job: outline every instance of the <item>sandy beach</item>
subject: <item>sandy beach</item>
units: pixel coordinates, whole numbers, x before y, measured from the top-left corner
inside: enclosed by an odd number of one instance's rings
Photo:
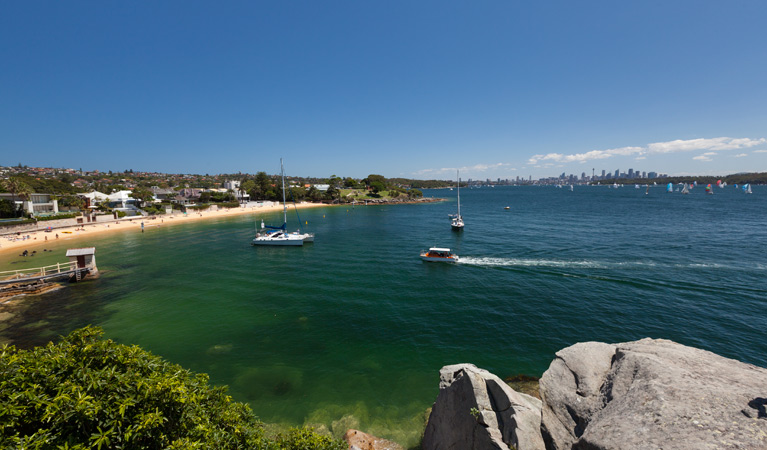
[[[140,232],[142,221],[145,228],[172,226],[178,224],[193,221],[218,218],[237,215],[266,213],[281,210],[282,206],[279,202],[268,205],[258,206],[254,205],[237,208],[225,209],[214,211],[192,211],[170,215],[161,215],[146,217],[127,217],[117,221],[100,223],[92,223],[56,229],[51,232],[40,231],[23,233],[19,236],[15,234],[0,236],[0,257],[23,250],[40,250],[53,241],[71,241],[73,248],[77,246],[78,242],[96,234],[111,233],[134,229]],[[328,206],[324,204],[308,203],[300,203],[295,206],[300,209]],[[24,239],[25,235],[30,237]]]

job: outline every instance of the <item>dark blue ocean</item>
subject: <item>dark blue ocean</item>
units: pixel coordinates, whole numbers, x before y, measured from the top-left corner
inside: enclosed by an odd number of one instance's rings
[[[77,245],[95,245],[102,278],[27,300],[15,319],[5,325],[0,337],[21,346],[40,344],[88,323],[102,326],[111,339],[141,346],[193,370],[209,373],[214,383],[229,385],[234,399],[248,402],[263,421],[288,425],[313,425],[337,434],[352,426],[409,445],[415,444],[438,390],[438,371],[443,365],[469,361],[502,377],[517,374],[542,375],[557,350],[580,341],[622,342],[648,337],[669,339],[763,367],[767,366],[767,187],[757,186],[751,196],[730,186],[707,196],[700,186],[689,195],[668,194],[662,186],[641,189],[575,186],[574,190],[550,186],[461,189],[464,232],[451,231],[448,215],[456,210],[456,190],[426,190],[425,196],[446,198],[444,202],[408,205],[333,207],[299,211],[306,228],[317,233],[315,244],[297,248],[257,248],[249,245],[258,216],[240,216],[98,237]],[[418,251],[432,246],[449,247],[462,257],[457,265],[422,263]],[[42,259],[63,260],[64,243]],[[288,218],[292,229],[297,225],[295,213]],[[278,213],[263,218],[279,222]],[[3,261],[3,271],[16,261]]]

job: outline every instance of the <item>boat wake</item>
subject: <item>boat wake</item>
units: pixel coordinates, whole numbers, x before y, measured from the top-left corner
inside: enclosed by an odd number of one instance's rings
[[[498,257],[461,257],[458,264],[489,267],[540,267],[563,268],[582,268],[605,269],[615,266],[601,262],[584,260],[580,261],[563,261],[540,259],[496,258]]]
[[[742,266],[736,265],[731,266],[719,263],[678,263],[668,264],[649,261],[639,261],[617,262],[590,260],[569,260],[534,259],[487,257],[469,257],[460,257],[459,264],[486,267],[536,267],[565,269],[569,268],[576,269],[601,269],[608,270],[641,268],[645,269],[673,267],[679,269],[718,269],[743,270]],[[767,265],[758,264],[754,266],[750,266],[750,270],[762,271],[767,270]]]

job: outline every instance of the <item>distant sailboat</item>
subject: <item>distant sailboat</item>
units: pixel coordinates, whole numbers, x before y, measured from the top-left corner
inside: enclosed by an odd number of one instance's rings
[[[666,188],[666,192],[669,193],[673,192],[673,185],[672,183],[668,183]]]
[[[750,184],[745,184],[744,186],[743,184],[743,189],[744,193],[748,194],[752,194],[752,192]]]
[[[706,185],[705,190],[706,194],[713,195],[713,193],[712,189],[711,184],[707,184],[707,187]]]
[[[571,193],[573,190],[574,192],[574,187],[571,183],[570,188]]]
[[[453,216],[451,222],[451,226],[453,230],[459,231],[463,230],[464,226],[464,222],[461,215],[460,206],[460,180],[459,171],[457,171],[457,214]]]
[[[689,194],[689,192],[688,185],[685,183],[682,189],[681,193],[684,194]]]
[[[645,195],[649,195],[649,184],[648,186],[647,184],[646,189]]]

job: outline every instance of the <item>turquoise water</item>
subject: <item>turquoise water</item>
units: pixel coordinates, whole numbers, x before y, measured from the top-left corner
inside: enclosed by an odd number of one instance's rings
[[[76,245],[96,245],[101,278],[27,301],[27,310],[1,336],[21,346],[36,345],[88,323],[101,325],[109,338],[141,346],[193,370],[209,373],[216,384],[228,384],[235,399],[248,402],[264,422],[323,426],[341,434],[350,425],[410,445],[417,442],[427,411],[437,396],[439,367],[469,361],[502,377],[519,373],[540,376],[559,349],[580,341],[618,342],[650,337],[670,339],[761,366],[767,366],[767,266],[766,187],[755,187],[753,196],[726,187],[707,197],[700,186],[687,196],[665,193],[663,187],[643,188],[576,187],[574,191],[552,187],[502,187],[461,190],[466,230],[452,232],[447,215],[455,210],[455,190],[426,191],[426,195],[447,198],[445,202],[415,205],[320,208],[299,212],[317,236],[315,244],[297,248],[252,248],[254,216],[241,216],[103,236]],[[450,247],[463,258],[458,265],[422,263],[417,252],[431,246]],[[36,255],[38,265],[63,260],[64,242],[50,243],[56,251]],[[31,264],[14,258],[1,264],[0,271]]]

